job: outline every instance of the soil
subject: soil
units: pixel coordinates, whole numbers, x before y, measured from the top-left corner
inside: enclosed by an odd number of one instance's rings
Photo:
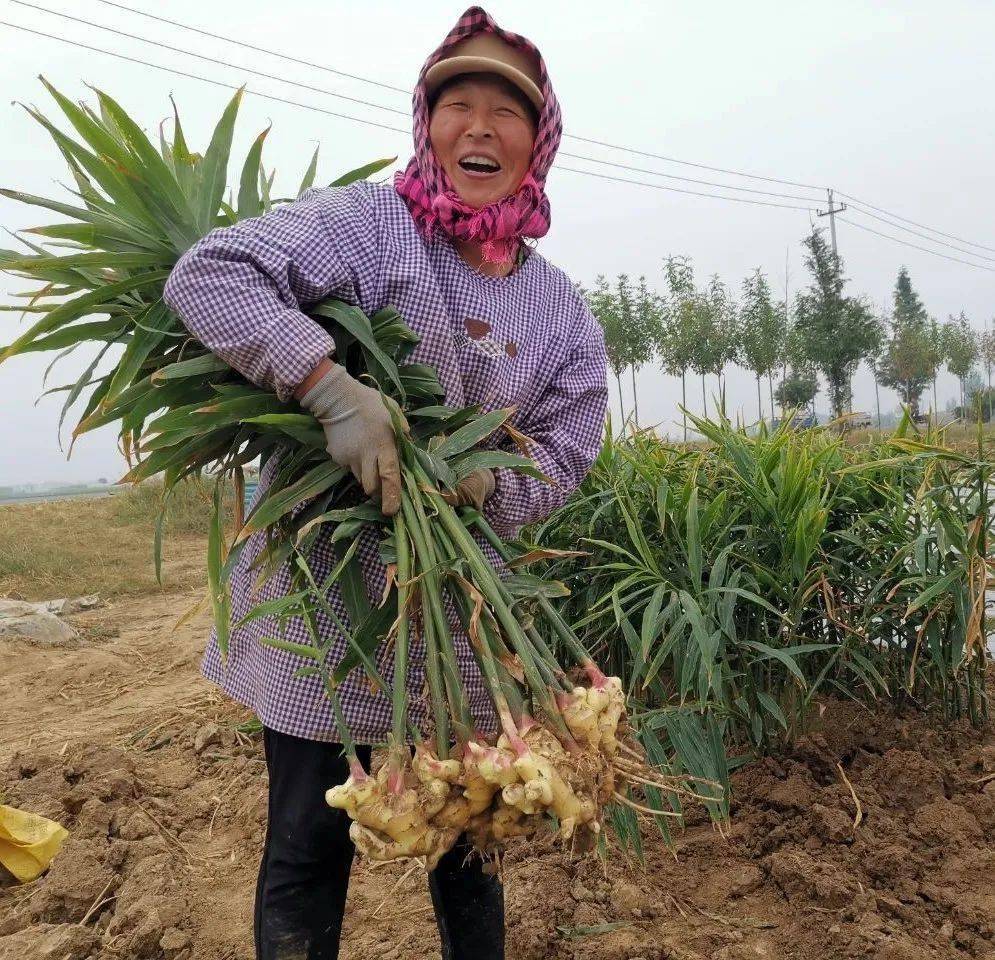
[[[780,958],[868,958],[894,960],[957,957],[995,958],[995,732],[958,724],[940,728],[921,717],[874,714],[857,705],[827,702],[810,733],[787,755],[745,766],[735,775],[733,819],[724,835],[697,818],[667,847],[646,830],[646,868],[617,854],[606,863],[549,846],[512,850],[504,863],[509,960],[700,960],[776,960]],[[251,960],[252,895],[265,821],[265,769],[258,740],[235,729],[249,717],[197,676],[197,663],[208,625],[203,610],[175,625],[200,596],[183,592],[122,599],[72,618],[84,638],[75,649],[44,649],[17,642],[4,645],[0,693],[0,799],[59,820],[71,834],[47,875],[25,886],[0,878],[0,960],[147,958],[151,960]],[[440,960],[439,943],[423,876],[415,871],[357,865],[350,888],[342,960]]]

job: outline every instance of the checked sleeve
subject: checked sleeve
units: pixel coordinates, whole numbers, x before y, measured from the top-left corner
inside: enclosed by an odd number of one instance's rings
[[[260,217],[215,230],[188,250],[176,264],[165,286],[164,300],[179,316],[192,335],[255,384],[274,390],[282,400],[289,399],[298,385],[334,347],[331,336],[301,309],[331,296],[356,304],[370,298],[379,276],[378,227],[367,184],[358,183],[349,187],[310,190],[300,199]]]

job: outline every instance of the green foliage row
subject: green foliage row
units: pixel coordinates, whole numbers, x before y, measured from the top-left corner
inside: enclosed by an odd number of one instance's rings
[[[669,445],[644,432],[608,443],[577,496],[533,534],[544,547],[586,549],[587,556],[557,560],[549,573],[571,587],[565,611],[595,656],[624,679],[648,726],[666,731],[679,753],[692,753],[694,772],[721,779],[732,756],[769,751],[804,728],[814,697],[823,693],[937,709],[949,717],[966,715],[976,722],[986,715],[984,598],[987,555],[995,528],[991,512],[991,458],[979,435],[977,453],[969,456],[943,447],[940,434],[917,435],[908,420],[889,441],[859,451],[825,430],[747,433],[728,423],[691,418],[708,445],[694,449]]]

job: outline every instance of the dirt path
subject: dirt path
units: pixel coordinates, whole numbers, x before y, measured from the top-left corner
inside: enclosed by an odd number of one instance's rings
[[[671,854],[647,832],[646,871],[616,856],[605,866],[593,859],[573,859],[554,849],[517,851],[505,861],[510,960],[557,958],[756,960],[760,958],[995,958],[995,735],[962,727],[937,730],[918,718],[874,717],[863,709],[829,703],[819,728],[789,757],[750,766],[737,775],[733,826],[725,839],[704,822],[688,826]],[[77,649],[48,650],[17,643],[0,647],[0,796],[9,803],[57,818],[72,834],[47,876],[21,888],[0,879],[0,960],[147,958],[154,960],[250,960],[251,901],[265,815],[265,773],[258,742],[235,730],[247,717],[198,677],[196,667],[208,625],[203,610],[175,630],[176,620],[200,599],[194,592],[161,594],[122,601],[75,618],[85,638]],[[402,870],[357,868],[350,893],[342,960],[439,959],[439,947],[423,877]]]

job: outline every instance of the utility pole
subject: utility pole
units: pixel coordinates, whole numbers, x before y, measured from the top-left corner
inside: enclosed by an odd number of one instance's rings
[[[984,339],[982,342],[985,349],[985,355],[987,374],[987,382],[988,418],[989,422],[993,420],[992,409],[992,372],[991,345],[990,336],[995,336],[995,330],[989,335],[989,322],[986,318]]]
[[[837,239],[835,223],[835,214],[843,212],[847,209],[847,205],[843,202],[838,206],[834,206],[833,190],[827,187],[828,209],[825,211],[817,210],[816,213],[819,217],[829,216],[830,222],[832,246],[834,254],[838,256]]]

